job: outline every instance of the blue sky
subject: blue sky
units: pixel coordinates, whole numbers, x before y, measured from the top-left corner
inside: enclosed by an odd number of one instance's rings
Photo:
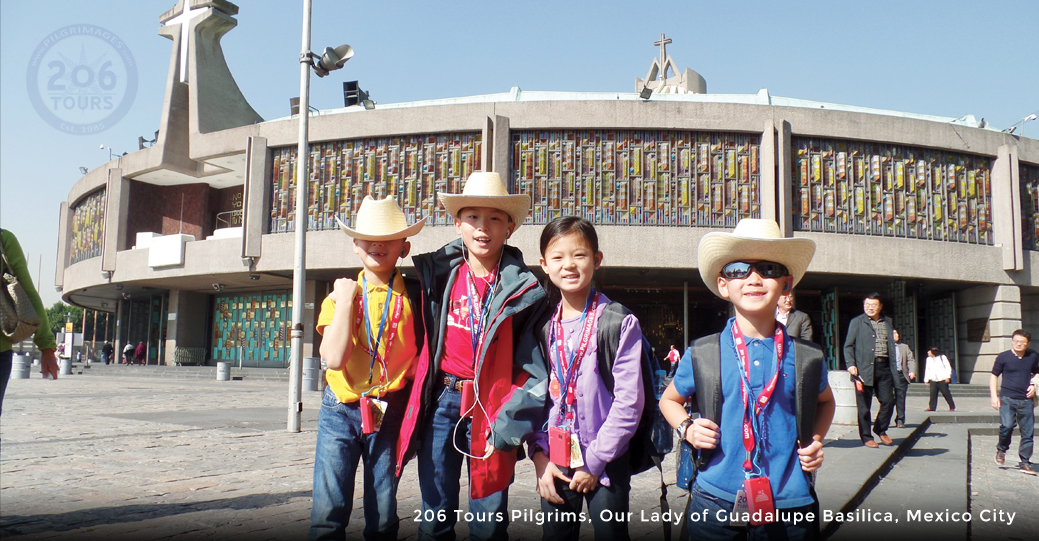
[[[971,1],[771,2],[680,1],[668,6],[613,1],[417,2],[383,1],[366,3],[314,0],[313,50],[349,42],[357,53],[345,68],[324,79],[312,78],[312,105],[321,109],[342,107],[342,81],[356,79],[380,103],[505,92],[514,85],[526,90],[593,91],[633,91],[635,77],[646,77],[661,31],[674,41],[667,50],[681,70],[688,67],[705,76],[709,92],[752,94],[765,87],[772,95],[951,117],[973,114],[1002,129],[1039,110],[1039,2],[1026,0],[992,3]],[[60,298],[53,288],[59,206],[80,176],[79,167],[97,168],[109,159],[104,144],[119,152],[136,150],[138,135],[150,136],[158,127],[172,42],[157,34],[159,15],[175,5],[175,0],[5,0],[0,5],[0,224],[18,234],[34,274],[42,253],[42,296],[47,306]],[[97,135],[66,135],[47,124],[30,105],[26,81],[30,55],[45,37],[61,27],[78,22],[100,26],[121,37],[138,63],[138,90],[131,109],[116,125]],[[239,0],[238,26],[222,39],[227,63],[248,101],[267,120],[288,115],[288,98],[298,95],[302,1]],[[1039,121],[1017,131],[1028,137],[1039,138]]]

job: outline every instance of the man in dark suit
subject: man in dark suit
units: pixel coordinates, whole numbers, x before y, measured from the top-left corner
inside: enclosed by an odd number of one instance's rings
[[[777,305],[776,320],[783,324],[790,335],[808,341],[812,341],[813,329],[810,319],[806,313],[794,309],[793,291],[790,291],[781,296]]]
[[[881,314],[882,305],[879,294],[872,293],[864,299],[864,314],[857,316],[851,321],[843,350],[849,374],[861,381],[861,389],[856,392],[860,437],[866,447],[878,448],[870,429],[871,405],[874,391],[881,405],[872,428],[884,445],[892,445],[892,440],[887,434],[895,403],[894,384],[897,349],[893,334],[893,320]]]
[[[909,385],[916,377],[918,366],[912,351],[907,344],[901,343],[898,331],[894,329],[893,336],[896,343],[897,354],[894,358],[896,362],[896,370],[894,376],[896,423],[897,428],[905,428],[906,397]]]

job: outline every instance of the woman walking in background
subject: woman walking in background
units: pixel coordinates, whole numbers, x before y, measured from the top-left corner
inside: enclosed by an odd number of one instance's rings
[[[933,347],[928,350],[928,356],[925,368],[924,382],[930,384],[930,394],[929,407],[924,411],[936,411],[937,403],[938,392],[940,391],[951,411],[955,411],[955,405],[949,388],[949,384],[951,380],[952,368],[948,359],[937,347]]]

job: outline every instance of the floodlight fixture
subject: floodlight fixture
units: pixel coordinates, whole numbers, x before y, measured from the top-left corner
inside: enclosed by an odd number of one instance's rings
[[[639,92],[639,97],[644,100],[648,100],[652,95],[653,91],[650,87],[646,86]]]
[[[79,169],[80,173],[85,175],[89,171],[87,167],[80,166]]]

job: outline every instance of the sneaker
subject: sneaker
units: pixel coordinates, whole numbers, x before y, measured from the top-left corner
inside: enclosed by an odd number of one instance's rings
[[[1033,467],[1030,463],[1022,463],[1019,470],[1028,475],[1036,476],[1037,474]]]
[[[997,450],[995,457],[995,463],[999,466],[1003,466],[1005,462],[1005,451]]]
[[[898,422],[896,426],[898,428],[905,428],[905,423],[903,422]]]

